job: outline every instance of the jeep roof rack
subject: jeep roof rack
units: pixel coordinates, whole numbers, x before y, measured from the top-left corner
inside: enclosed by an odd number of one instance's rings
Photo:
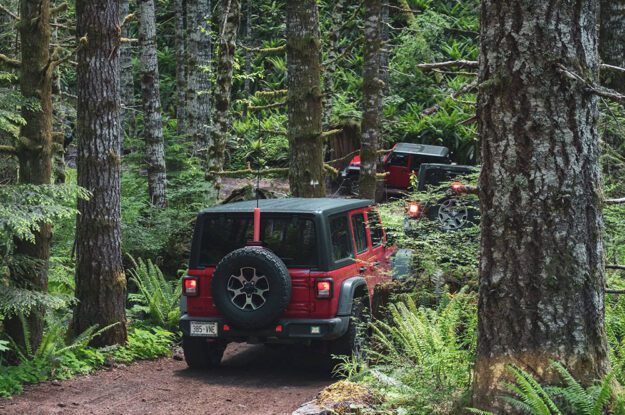
[[[269,213],[309,213],[327,215],[344,211],[366,207],[374,204],[373,200],[363,199],[318,198],[280,198],[278,199],[259,199],[258,206],[262,212]],[[204,209],[200,213],[252,213],[257,205],[257,201],[253,200],[220,205]]]
[[[440,157],[445,157],[449,154],[449,150],[447,147],[430,145],[409,143],[397,143],[393,150],[395,152],[406,153],[411,154],[426,155]]]

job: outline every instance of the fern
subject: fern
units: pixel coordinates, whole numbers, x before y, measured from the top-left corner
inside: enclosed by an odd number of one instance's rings
[[[179,301],[181,294],[181,286],[174,281],[167,281],[159,268],[149,260],[145,261],[141,259],[136,260],[130,257],[134,267],[129,271],[130,276],[130,281],[136,285],[138,292],[129,295],[129,300],[134,303],[133,312],[142,312],[146,313],[150,321],[159,326],[172,329],[176,328],[179,317]]]

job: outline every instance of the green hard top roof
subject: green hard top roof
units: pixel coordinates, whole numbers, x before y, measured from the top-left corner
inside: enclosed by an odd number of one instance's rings
[[[261,208],[261,212],[276,213],[301,213],[330,214],[369,206],[375,203],[371,200],[363,199],[320,198],[281,198],[279,199],[260,199],[257,204]],[[203,210],[199,213],[241,213],[252,212],[257,205],[256,199],[249,201],[239,202],[215,206]]]

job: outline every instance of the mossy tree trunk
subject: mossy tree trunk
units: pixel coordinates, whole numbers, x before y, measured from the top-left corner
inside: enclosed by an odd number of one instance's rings
[[[480,182],[481,220],[481,246],[477,359],[474,368],[473,407],[504,413],[518,413],[502,403],[500,390],[506,364],[515,364],[546,380],[551,378],[547,370],[551,358],[562,362],[578,380],[585,384],[604,375],[608,367],[604,319],[604,283],[598,126],[598,100],[580,84],[565,77],[557,68],[561,64],[598,83],[598,0],[580,0],[563,7],[555,1],[519,0],[504,3],[493,0],[483,0],[481,7],[481,45],[478,104],[479,133],[482,141],[482,166]]]
[[[132,61],[132,46],[129,42],[122,44],[120,51],[121,81],[122,111],[122,121],[121,125],[123,133],[133,136],[135,132],[134,83]],[[126,16],[130,14],[130,0],[120,0],[120,19],[123,20]],[[127,38],[131,38],[130,25],[130,21],[122,26],[122,37]]]
[[[330,26],[328,36],[328,44],[327,63],[324,67],[323,74],[324,93],[323,102],[323,123],[324,128],[328,128],[331,121],[333,102],[333,95],[335,92],[335,75],[337,67],[337,60],[340,54],[340,43],[341,27],[344,23],[344,8],[345,4],[344,0],[336,0],[333,3],[330,19]]]
[[[19,28],[21,43],[20,90],[25,99],[32,99],[38,105],[24,105],[21,111],[26,123],[20,130],[20,141],[16,148],[19,165],[18,182],[24,184],[49,185],[52,179],[52,161],[53,151],[52,128],[52,81],[53,67],[50,54],[50,0],[21,0],[20,5],[20,20]],[[27,256],[40,261],[38,265],[26,271],[19,269],[12,270],[13,277],[17,286],[37,291],[47,292],[48,280],[48,264],[50,249],[51,229],[50,225],[42,225],[39,231],[35,233],[34,242],[16,240],[16,254]],[[30,336],[30,347],[36,351],[43,334],[45,309],[38,307],[30,311],[26,319]],[[25,346],[24,332],[20,319],[12,318],[5,321],[5,331],[21,348]]]
[[[175,45],[176,67],[176,86],[177,90],[176,109],[177,134],[181,136],[186,135],[186,68],[185,53],[186,13],[186,0],[175,0],[174,6],[175,8]]]
[[[377,160],[377,151],[379,146],[380,130],[380,114],[383,84],[380,78],[381,50],[381,0],[364,0],[364,45],[363,68],[363,107],[361,148],[360,155],[361,161],[359,183],[359,197],[375,200],[376,186]]]
[[[212,60],[212,56],[210,32],[211,0],[186,0],[187,22],[187,48],[186,52],[187,62],[187,89],[186,94],[187,132],[194,140],[197,154],[203,161],[203,166],[207,167],[209,150],[212,146],[210,133],[211,95],[210,69]]]
[[[223,170],[225,159],[225,150],[231,124],[230,109],[233,68],[241,11],[241,0],[220,0],[220,12],[219,25],[220,29],[216,79],[214,99],[214,118],[212,147],[209,153],[209,170],[215,172]],[[215,183],[219,185],[218,176],[215,176]]]
[[[99,346],[125,343],[127,335],[125,310],[126,296],[126,280],[122,263],[120,201],[121,130],[120,125],[120,65],[119,52],[120,44],[119,9],[117,0],[76,0],[77,33],[81,36],[86,36],[87,41],[78,52],[77,81],[77,131],[78,139],[77,166],[77,183],[92,193],[92,198],[78,201],[78,210],[76,236],[76,296],[78,303],[74,311],[73,330],[76,335],[94,325],[101,327],[117,324],[95,339],[92,344]]]
[[[148,184],[148,191],[151,203],[156,207],[163,208],[167,206],[166,191],[166,169],[162,123],[159,76],[157,53],[156,24],[154,0],[138,0],[140,17],[139,33],[141,72],[141,84],[143,108],[143,118],[145,149],[145,158],[147,166]]]
[[[290,156],[289,181],[291,193],[297,197],[325,197],[325,177],[323,163],[322,118],[322,97],[320,79],[320,44],[318,8],[316,0],[303,0],[301,1],[287,1],[286,6],[287,60],[288,68],[287,83],[289,158]]]

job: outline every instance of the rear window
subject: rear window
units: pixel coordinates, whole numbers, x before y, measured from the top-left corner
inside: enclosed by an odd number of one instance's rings
[[[315,224],[312,219],[299,216],[261,216],[261,240],[265,246],[274,252],[289,267],[314,267],[318,265],[318,261]],[[253,220],[251,216],[227,215],[212,215],[203,217],[202,229],[198,262],[199,266],[214,266],[226,255],[234,250],[245,246],[247,242],[253,239]]]

